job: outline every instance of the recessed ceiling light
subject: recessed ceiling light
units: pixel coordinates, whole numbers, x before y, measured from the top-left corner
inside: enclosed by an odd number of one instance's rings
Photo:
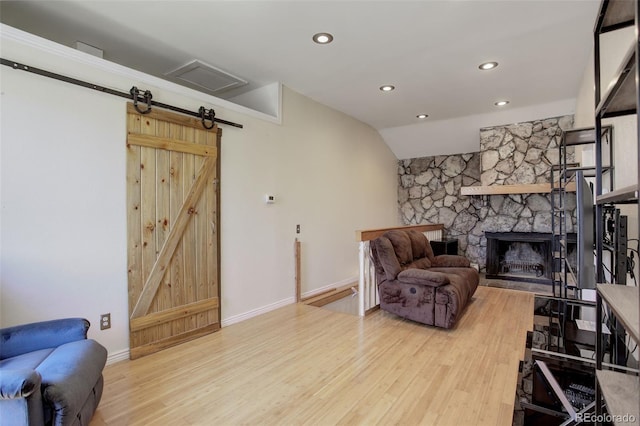
[[[425,119],[429,116],[426,114],[420,114],[416,116],[418,119]]]
[[[326,33],[324,32],[322,33],[318,33],[313,36],[313,41],[319,44],[327,44],[332,42],[333,41],[333,37],[330,33]]]
[[[505,100],[501,100],[503,101],[498,101],[493,104],[496,106],[501,107],[506,105],[509,104],[509,101]]]
[[[392,91],[396,88],[392,85],[384,85],[379,88],[381,91],[388,92]]]
[[[497,62],[487,62],[485,63],[481,63],[483,64],[479,65],[479,69],[484,70],[490,70],[495,68],[499,65],[498,64]]]

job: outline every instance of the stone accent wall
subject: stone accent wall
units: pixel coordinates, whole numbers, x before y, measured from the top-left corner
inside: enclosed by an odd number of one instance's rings
[[[470,186],[479,184],[479,157],[478,153],[457,155],[426,157],[400,161],[398,170],[400,181],[398,197],[402,219],[407,224],[434,223],[444,223],[447,229],[451,227],[458,215],[467,213],[474,210],[469,197],[460,197],[460,190],[461,186]]]
[[[399,181],[398,198],[400,216],[404,224],[443,223],[445,227],[445,237],[458,239],[460,253],[479,265],[481,270],[485,270],[486,242],[483,232],[551,232],[551,200],[548,194],[497,195],[480,197],[460,196],[460,187],[465,186],[550,182],[551,165],[558,163],[558,147],[563,129],[572,128],[572,115],[505,126],[481,129],[481,152],[400,160],[398,166]],[[575,195],[569,195],[566,206],[573,212],[568,232],[573,232],[575,224]],[[568,161],[573,161],[573,155],[569,155]]]
[[[551,166],[559,163],[559,152],[558,147],[561,141],[562,132],[573,127],[573,116],[563,116],[542,120],[480,129],[481,185],[523,184],[546,183],[551,181]],[[569,148],[567,158],[568,162],[574,162],[574,148]]]
[[[482,241],[483,237],[482,221],[486,219],[488,211],[481,199],[459,195],[461,186],[480,185],[480,153],[470,153],[457,155],[425,157],[399,161],[398,171],[400,182],[398,196],[401,217],[404,224],[443,223],[445,228],[445,238],[458,238],[460,254],[468,255],[472,262],[484,266],[484,252],[480,246],[486,247],[486,240]]]

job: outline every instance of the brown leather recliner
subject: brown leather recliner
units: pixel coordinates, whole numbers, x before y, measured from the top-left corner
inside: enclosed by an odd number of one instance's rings
[[[411,320],[426,324],[446,328],[453,327],[476,290],[479,280],[478,270],[470,267],[470,261],[461,255],[443,255],[435,256],[427,238],[423,233],[413,230],[392,230],[373,240],[371,246],[376,273],[381,309]]]

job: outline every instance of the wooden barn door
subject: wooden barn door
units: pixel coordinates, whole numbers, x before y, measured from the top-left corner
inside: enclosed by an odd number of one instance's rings
[[[128,241],[128,280],[130,327],[130,358],[134,359],[218,330],[220,326],[219,245],[218,224],[219,217],[218,160],[221,132],[216,126],[208,131],[203,127],[200,120],[173,113],[154,110],[148,114],[139,114],[131,104],[127,105],[127,201]]]

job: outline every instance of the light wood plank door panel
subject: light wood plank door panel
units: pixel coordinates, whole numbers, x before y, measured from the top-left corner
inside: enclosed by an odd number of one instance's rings
[[[220,329],[219,236],[217,232],[219,220],[219,151],[222,131],[216,126],[206,130],[199,120],[173,113],[155,110],[143,115],[137,112],[132,104],[127,104],[127,207],[128,237],[128,284],[130,324],[130,358],[134,359],[213,332]]]

